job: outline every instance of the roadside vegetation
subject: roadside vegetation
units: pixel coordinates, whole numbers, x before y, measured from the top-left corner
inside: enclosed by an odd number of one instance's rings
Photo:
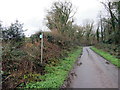
[[[110,54],[108,53],[110,52],[106,52],[100,49],[94,48],[96,47],[91,47],[91,49],[104,58],[109,61],[116,66],[120,68],[120,59],[119,59],[114,56]]]
[[[52,78],[51,75],[56,75],[56,73],[62,73],[58,76],[63,75],[60,77],[63,81],[54,81],[60,83],[56,84],[55,83],[55,87],[59,87],[63,82],[68,73],[68,72],[62,69],[58,72],[56,70],[65,66],[68,71],[71,66],[72,68],[73,61],[76,60],[78,53],[74,52],[76,54],[69,56],[69,53],[74,51],[77,47],[81,45],[79,41],[82,41],[79,39],[81,39],[80,35],[81,35],[83,39],[86,35],[87,31],[85,31],[85,28],[90,29],[90,31],[93,29],[90,27],[94,25],[90,24],[89,23],[87,27],[83,28],[75,24],[73,24],[73,18],[74,14],[72,14],[72,12],[74,13],[71,2],[55,2],[51,8],[48,12],[46,19],[47,20],[46,25],[51,31],[49,32],[44,32],[43,41],[44,41],[43,56],[43,61],[41,64],[41,49],[40,51],[41,40],[38,36],[42,33],[40,31],[34,34],[30,37],[25,37],[24,32],[25,30],[23,29],[24,25],[17,20],[9,26],[7,27],[2,26],[2,23],[0,23],[0,30],[2,30],[2,39],[3,37],[2,44],[2,85],[3,89],[9,88],[26,87],[30,87],[28,83],[33,82],[35,83],[38,82],[40,83],[44,81],[40,78],[43,76],[44,78],[44,75]],[[56,68],[55,73],[50,72],[50,71],[48,67],[54,68],[55,69]],[[68,64],[68,66],[64,64],[64,63]],[[47,83],[49,82],[45,81],[44,84],[47,82]],[[83,30],[84,28],[84,33],[83,34]],[[69,62],[68,58],[69,59],[71,60]],[[48,70],[45,69],[48,68]]]
[[[60,60],[59,64],[55,64],[54,66],[51,64],[46,65],[45,70],[47,73],[45,75],[37,77],[43,81],[41,81],[28,83],[25,88],[60,88],[64,83],[64,82],[66,79],[70,70],[71,70],[75,62],[78,58],[78,55],[79,57],[82,51],[82,48],[81,47],[77,47],[68,54],[68,57],[64,58],[61,60]]]
[[[13,23],[10,24],[10,26],[3,26],[1,21],[0,24],[0,35],[2,32],[2,44],[2,56],[2,72],[1,70],[2,78],[2,85],[3,89],[12,88],[50,88],[48,87],[55,88],[59,88],[63,83],[68,74],[69,71],[72,67],[76,59],[79,55],[81,51],[82,46],[93,45],[97,48],[107,52],[117,57],[119,59],[116,59],[110,55],[94,48],[97,52],[101,52],[101,55],[105,54],[105,57],[110,58],[111,62],[116,65],[118,60],[120,59],[120,39],[119,41],[120,32],[119,27],[120,29],[120,1],[118,2],[114,2],[102,3],[105,7],[108,12],[109,15],[106,17],[103,15],[101,13],[98,21],[97,28],[93,27],[95,25],[93,20],[86,20],[83,25],[77,25],[75,22],[74,16],[76,12],[76,11],[71,2],[65,1],[57,1],[52,4],[51,8],[47,11],[45,19],[46,25],[50,30],[50,32],[44,32],[43,41],[44,41],[43,54],[43,61],[41,64],[41,49],[40,51],[41,40],[39,37],[40,33],[41,35],[41,30],[37,32],[29,37],[27,37],[23,34],[26,30],[23,29],[24,25],[25,24],[21,23],[17,20]]]
[[[102,56],[108,60],[115,65],[119,67],[120,67],[120,39],[119,41],[120,33],[120,1],[118,2],[111,2],[111,0],[106,2],[101,2],[104,6],[107,12],[107,16],[104,14],[100,13],[99,15],[99,19],[97,27],[96,34],[97,44],[93,45],[96,47],[92,48],[94,50]]]

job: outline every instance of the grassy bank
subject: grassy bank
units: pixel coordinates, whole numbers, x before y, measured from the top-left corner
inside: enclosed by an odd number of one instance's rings
[[[42,81],[38,82],[32,82],[28,84],[27,84],[25,88],[60,88],[61,86],[64,82],[64,81],[68,75],[69,71],[71,70],[73,66],[75,61],[76,61],[78,56],[81,54],[82,50],[81,46],[80,48],[74,50],[68,54],[68,57],[67,57],[62,60],[60,60],[60,63],[54,66],[49,66],[51,65],[45,67],[47,74],[45,74],[45,75],[38,77],[42,79]]]
[[[100,49],[94,48],[96,47],[92,47],[90,48],[101,56],[105,58],[105,59],[109,61],[113,64],[120,68],[120,59],[118,59],[114,56],[110,54],[109,53],[104,51]]]

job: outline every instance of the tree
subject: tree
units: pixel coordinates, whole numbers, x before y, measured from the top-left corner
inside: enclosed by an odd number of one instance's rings
[[[120,44],[120,40],[118,39],[120,35],[120,1],[118,2],[113,2],[114,9],[116,10],[116,17],[117,15],[116,24],[117,24],[116,27],[116,33],[115,31],[116,37],[116,44]]]
[[[110,22],[106,22],[109,24],[110,28],[108,28],[112,30],[110,30],[111,32],[109,36],[110,36],[109,39],[110,37],[109,41],[110,39],[111,43],[117,44],[120,44],[120,40],[118,39],[120,35],[120,29],[119,31],[120,25],[120,1],[118,2],[112,2],[108,1],[110,2],[104,3],[102,1],[102,3],[105,7],[109,14],[110,15],[108,19],[109,21]]]
[[[2,32],[3,36],[3,39],[7,41],[10,40],[12,40],[14,42],[18,42],[23,40],[25,36],[23,32],[24,32],[23,28],[23,24],[20,24],[18,20],[16,20],[15,23],[12,23],[11,26],[10,26],[7,28],[5,27]]]
[[[59,33],[64,34],[66,32],[66,28],[71,24],[73,23],[73,17],[75,13],[73,11],[72,7],[72,3],[70,2],[65,2],[67,1],[63,2],[55,2],[52,7],[51,9],[48,13],[47,17],[46,17],[48,22],[47,23],[48,28],[52,30],[57,30]]]
[[[98,25],[96,33],[97,39],[98,44],[99,42],[99,37],[100,39],[99,34],[99,27]]]
[[[86,25],[84,26],[85,34],[86,42],[87,44],[91,44],[90,40],[91,41],[90,37],[91,38],[92,35],[93,37],[93,26],[94,22],[92,21],[93,22],[87,21]]]
[[[2,38],[2,32],[3,28],[0,20],[0,41]]]

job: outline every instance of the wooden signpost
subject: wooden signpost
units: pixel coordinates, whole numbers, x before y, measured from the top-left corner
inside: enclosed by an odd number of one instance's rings
[[[42,32],[39,37],[40,37],[41,41],[41,65],[43,62],[43,32]]]

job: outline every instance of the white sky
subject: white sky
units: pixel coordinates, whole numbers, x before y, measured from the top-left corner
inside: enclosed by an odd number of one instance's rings
[[[30,35],[41,29],[46,29],[45,26],[45,24],[44,19],[47,13],[46,9],[47,10],[50,9],[51,6],[54,1],[59,1],[57,0],[0,0],[0,20],[3,21],[3,25],[6,26],[10,25],[10,23],[13,23],[16,19],[20,21],[22,23],[24,23],[24,28],[27,29],[28,29],[25,34],[28,35]],[[103,10],[103,6],[100,2],[100,0],[68,0],[71,1],[73,4],[74,8],[77,8],[77,12],[75,16],[75,22],[78,24],[82,24],[82,22],[86,19],[91,19],[96,20],[97,17],[101,9],[102,10]],[[64,0],[60,0],[62,1]]]

